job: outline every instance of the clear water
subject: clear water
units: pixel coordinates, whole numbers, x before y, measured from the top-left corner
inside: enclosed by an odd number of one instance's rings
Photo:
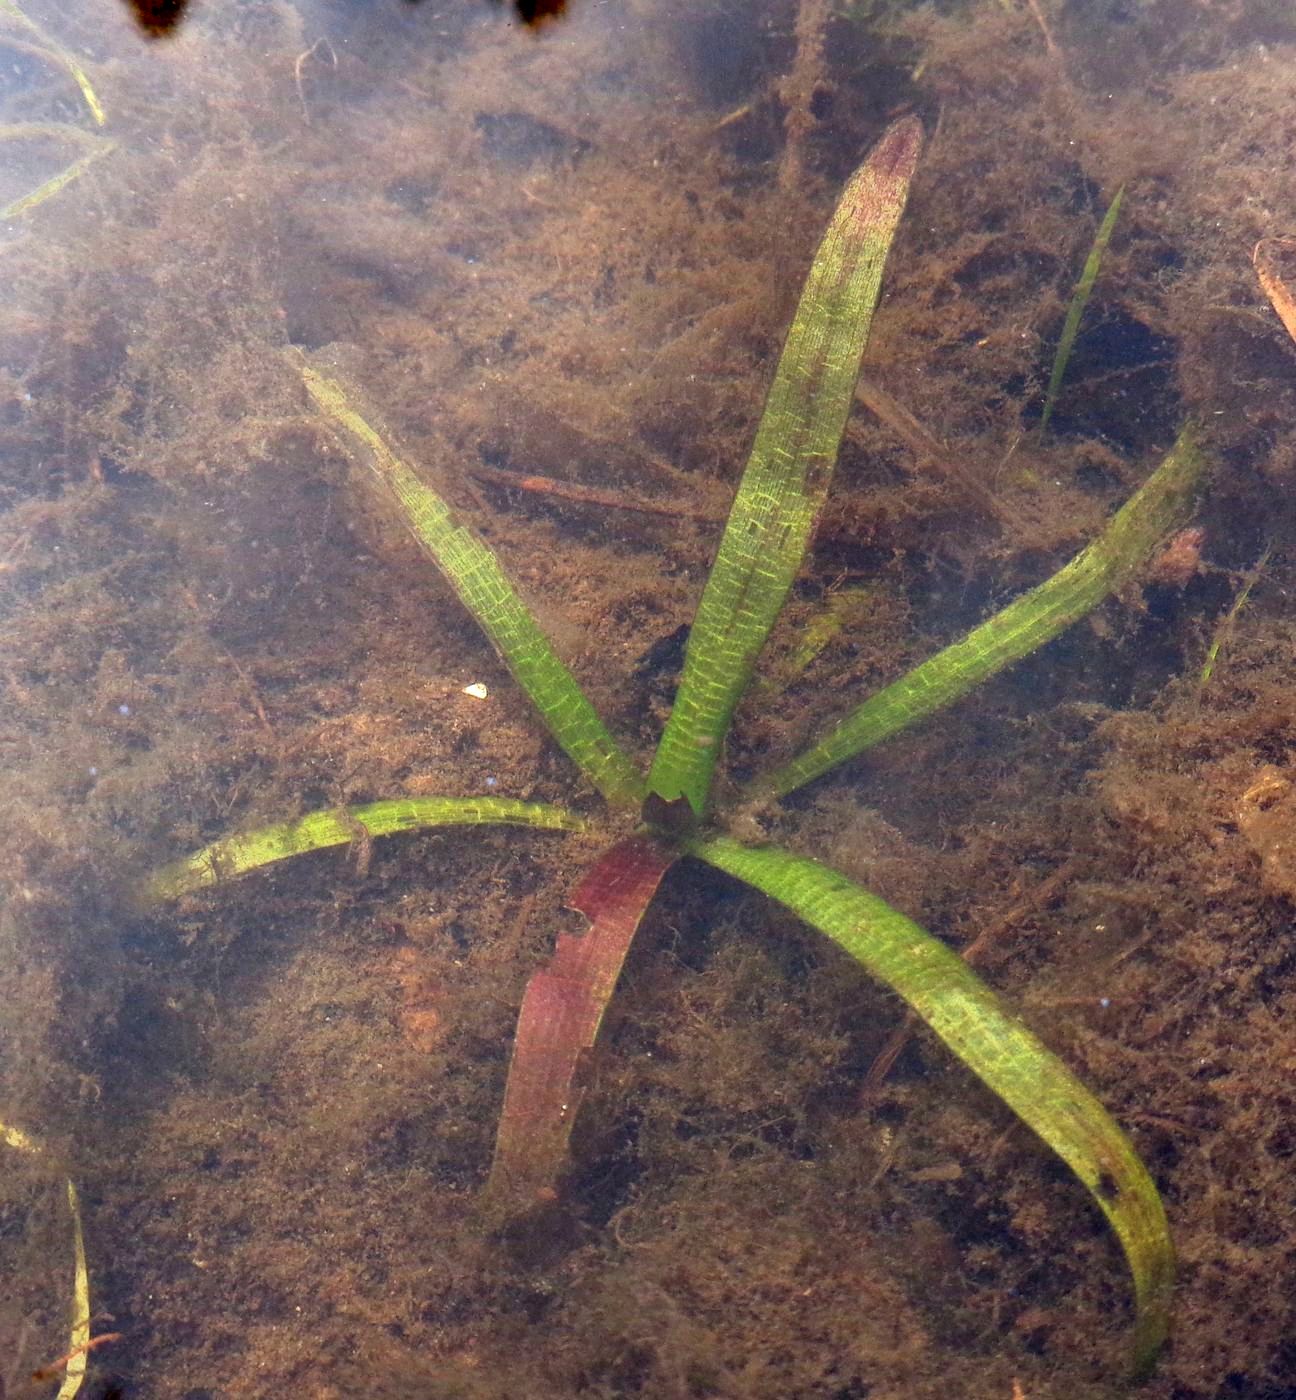
[[[829,719],[1062,565],[1149,474],[1186,418],[1204,424],[1212,479],[1176,551],[1051,645],[958,705],[742,827],[834,864],[963,950],[1127,1128],[1165,1195],[1183,1264],[1176,1339],[1146,1395],[1276,1400],[1293,1392],[1290,900],[1296,896],[1289,599],[1296,349],[1255,273],[1255,244],[1292,235],[1296,18],[1278,0],[952,4],[579,0],[538,26],[485,1],[195,4],[151,39],[122,4],[0,4],[0,253],[0,783],[8,833],[0,853],[0,1378],[6,1398],[58,1392],[75,1306],[69,1178],[81,1195],[93,1345],[80,1393],[95,1400],[284,1396],[1047,1397],[1116,1395],[1129,1321],[1124,1263],[1085,1193],[933,1039],[915,1028],[886,1069],[902,1008],[809,929],[699,866],[672,870],[637,939],[587,1077],[570,1176],[544,1220],[508,1230],[479,1213],[522,990],[576,916],[564,907],[584,869],[617,833],[364,469],[303,393],[300,355],[337,366],[375,426],[489,543],[624,747],[646,764],[670,703],[683,643],[811,255],[843,181],[896,114],[917,112],[928,134],[819,536],[726,749],[727,783],[788,756]],[[350,842],[161,907],[140,902],[150,871],[227,833],[400,795],[558,802],[591,817],[590,837],[485,826]],[[1122,185],[1126,196],[1045,433],[1038,424],[1064,316],[1105,208]]]

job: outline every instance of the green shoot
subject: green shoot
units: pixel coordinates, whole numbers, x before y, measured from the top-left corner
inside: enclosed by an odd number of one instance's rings
[[[1121,186],[1109,206],[1096,235],[1071,301],[1055,356],[1039,425],[1041,433],[1047,429],[1078,332],[1079,326],[1101,266],[1102,259],[1113,232],[1123,199],[1125,186]]]
[[[1232,604],[1214,632],[1199,678],[1199,691],[1211,681],[1222,648],[1232,635],[1237,618],[1243,609],[1270,556],[1272,546],[1267,546],[1260,558],[1248,573]]]

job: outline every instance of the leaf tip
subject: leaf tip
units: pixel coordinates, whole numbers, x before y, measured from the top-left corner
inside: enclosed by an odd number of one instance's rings
[[[868,165],[878,176],[908,184],[914,175],[921,150],[924,133],[923,124],[918,116],[911,114],[898,119],[888,127],[868,158]]]

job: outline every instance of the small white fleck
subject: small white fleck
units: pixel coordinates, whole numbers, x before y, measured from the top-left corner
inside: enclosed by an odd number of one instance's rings
[[[118,713],[123,716],[129,716],[131,712],[130,707],[128,704],[123,703],[118,706]]]

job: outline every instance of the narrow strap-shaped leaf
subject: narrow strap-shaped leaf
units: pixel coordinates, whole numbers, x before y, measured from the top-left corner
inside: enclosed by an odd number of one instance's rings
[[[60,132],[77,137],[88,148],[85,153],[57,172],[28,193],[17,198],[0,210],[0,221],[11,221],[27,213],[60,192],[83,174],[100,158],[115,150],[115,142],[71,127],[63,127]],[[22,135],[24,129],[20,127],[0,132],[0,140]]]
[[[584,1058],[593,1045],[631,942],[665,872],[678,857],[679,852],[642,834],[623,840],[604,854],[583,878],[570,903],[590,920],[590,926],[582,935],[560,934],[551,961],[530,979],[521,1007],[487,1195],[487,1206],[503,1212],[523,1211],[553,1198],[567,1155],[571,1131],[585,1087],[580,1077]]]
[[[496,647],[557,741],[610,803],[633,805],[642,797],[643,778],[613,739],[566,665],[559,659],[492,552],[470,529],[455,520],[446,502],[398,457],[354,406],[342,385],[301,361],[302,380],[314,401],[394,496],[412,532]]]
[[[360,837],[374,837],[439,826],[493,824],[523,825],[553,830],[583,830],[584,819],[560,807],[505,798],[418,797],[390,799],[344,809],[312,812],[298,819],[223,838],[155,872],[145,885],[144,898],[148,902],[170,899],[240,876],[256,868],[321,848],[348,844]]]
[[[73,1285],[71,1339],[63,1378],[55,1400],[75,1400],[86,1376],[88,1355],[91,1344],[91,1313],[88,1269],[78,1191],[73,1181],[69,1178],[64,1185],[73,1226]]]
[[[1090,1091],[1001,1002],[952,950],[886,903],[830,868],[777,847],[749,848],[727,837],[691,842],[691,853],[763,891],[840,945],[875,977],[896,991],[963,1062],[1063,1159],[1086,1187],[1121,1242],[1132,1274],[1137,1309],[1134,1356],[1136,1372],[1148,1371],[1167,1332],[1175,1261],[1163,1207],[1155,1185],[1131,1144]]]
[[[684,796],[697,816],[704,814],[712,774],[734,710],[797,573],[830,481],[878,297],[884,265],[902,212],[921,146],[922,124],[910,116],[892,125],[847,185],[806,280],[738,491],[689,636],[681,684],[649,776],[649,790],[669,802]]]
[[[7,15],[34,35],[41,46],[49,51],[50,56],[64,65],[77,85],[96,124],[102,127],[106,122],[106,114],[85,70],[70,51],[25,14],[14,0],[0,0],[0,12]]]
[[[1118,218],[1124,194],[1123,184],[1118,190],[1101,222],[1072,298],[1057,347],[1040,420],[1040,431],[1046,429],[1050,420],[1086,306],[1089,300],[1101,266],[1102,259]]]
[[[752,786],[757,796],[786,795],[845,760],[951,703],[1003,668],[1029,654],[1089,612],[1110,593],[1120,588],[1149,557],[1160,541],[1186,517],[1204,466],[1191,426],[1184,428],[1170,453],[1141,489],[1118,511],[1101,535],[1053,576],[847,714],[819,742]]]
[[[97,1344],[117,1340],[121,1334],[113,1333],[92,1339],[89,1279],[79,1194],[73,1181],[69,1177],[64,1183],[72,1225],[73,1258],[70,1345],[65,1357],[59,1359],[65,1368],[56,1400],[73,1400],[79,1392],[86,1373],[88,1352]],[[0,1142],[27,1154],[39,1156],[46,1150],[39,1141],[19,1128],[0,1121]]]

